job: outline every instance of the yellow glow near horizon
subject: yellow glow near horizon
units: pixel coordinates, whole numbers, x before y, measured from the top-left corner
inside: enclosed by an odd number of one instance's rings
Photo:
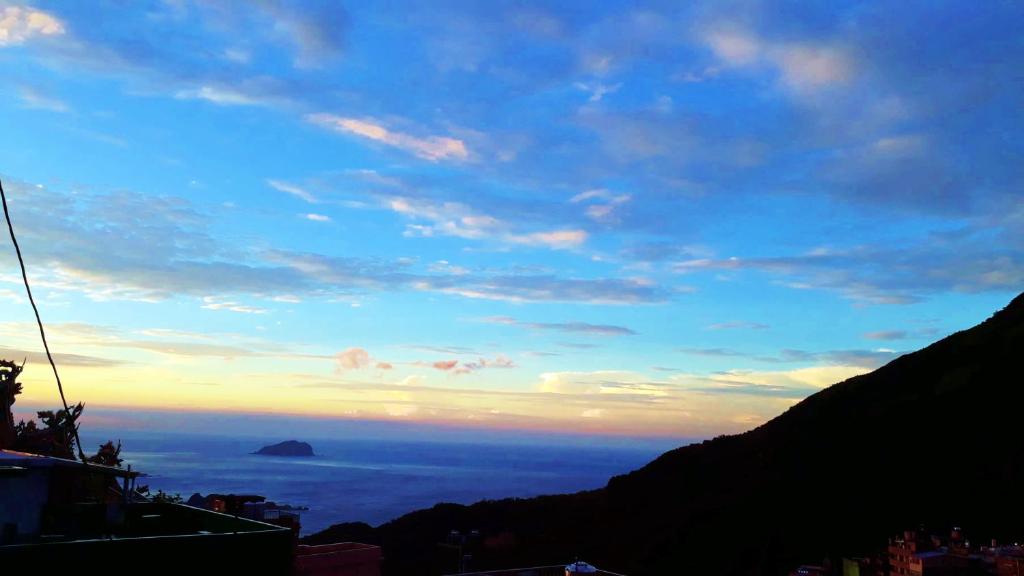
[[[741,431],[770,419],[794,403],[798,398],[734,394],[727,403],[708,391],[715,380],[678,377],[651,384],[645,375],[629,373],[570,373],[571,385],[552,384],[561,376],[549,374],[515,389],[493,390],[448,382],[432,383],[428,377],[403,375],[401,370],[371,378],[357,379],[325,369],[320,373],[293,371],[255,371],[263,361],[194,360],[187,362],[136,363],[105,367],[62,367],[68,401],[106,407],[269,413],[310,416],[423,422],[545,431],[691,437]],[[20,402],[35,405],[58,405],[54,383],[47,366],[31,364],[23,375],[24,392]],[[823,375],[848,377],[866,371],[855,367],[831,368],[745,374],[756,386],[810,379],[824,385]],[[613,376],[621,383],[610,388],[606,381]],[[606,383],[590,385],[588,381]]]

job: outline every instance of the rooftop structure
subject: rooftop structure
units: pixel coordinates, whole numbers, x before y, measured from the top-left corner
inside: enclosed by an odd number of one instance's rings
[[[48,530],[59,520],[62,510],[82,502],[100,503],[119,500],[139,474],[119,468],[85,463],[77,461],[10,450],[0,450],[0,540],[0,544],[23,541]]]
[[[65,562],[77,565],[109,566],[113,561],[126,566],[154,566],[162,570],[194,574],[229,573],[290,574],[293,555],[293,535],[287,528],[174,503],[148,501],[137,494],[132,484],[138,473],[122,469],[8,450],[0,451],[0,566],[39,566]]]

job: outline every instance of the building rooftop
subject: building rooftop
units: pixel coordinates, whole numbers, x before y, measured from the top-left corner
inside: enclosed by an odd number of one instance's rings
[[[10,472],[35,468],[44,468],[59,467],[87,469],[91,472],[105,474],[122,478],[134,478],[144,476],[138,472],[120,468],[91,463],[87,464],[80,461],[5,449],[0,449],[0,469]]]
[[[128,504],[110,503],[80,503],[46,509],[47,520],[39,533],[21,535],[15,541],[0,545],[0,565],[43,565],[56,559],[74,559],[82,565],[100,565],[114,558],[126,565],[149,566],[158,557],[161,569],[184,570],[188,573],[214,573],[213,568],[243,567],[257,571],[250,573],[287,574],[291,566],[293,539],[290,529],[173,503],[133,502]],[[196,562],[203,558],[202,568],[197,572]]]

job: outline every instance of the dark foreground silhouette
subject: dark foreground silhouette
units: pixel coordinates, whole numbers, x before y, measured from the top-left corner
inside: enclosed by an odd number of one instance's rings
[[[481,502],[470,506],[442,504],[405,515],[375,528],[360,523],[340,524],[305,539],[308,543],[353,540],[383,545],[386,575],[412,575],[451,572],[451,551],[437,545],[453,530],[480,530],[480,544],[473,553],[474,569],[552,564],[579,556],[601,568],[629,574],[781,574],[801,563],[877,550],[891,534],[922,522],[937,526],[960,523],[976,532],[1013,540],[1024,536],[1024,498],[1019,497],[1024,481],[1024,298],[1023,294],[987,321],[894,361],[876,371],[844,381],[811,396],[764,425],[743,434],[722,437],[670,451],[639,470],[611,479],[606,488],[577,494]]]

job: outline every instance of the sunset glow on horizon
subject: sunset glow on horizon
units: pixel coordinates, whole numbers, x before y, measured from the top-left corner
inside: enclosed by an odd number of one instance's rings
[[[0,0],[0,61],[7,81],[0,89],[0,177],[68,400],[102,408],[272,414],[491,429],[641,437],[700,438],[749,430],[830,384],[861,374],[990,316],[1024,287],[1024,194],[1021,189],[1022,141],[1020,7],[1006,4],[931,7],[855,2],[777,11],[756,2],[553,6],[532,2],[393,4],[314,2],[11,3]],[[27,362],[16,410],[60,403],[7,234],[0,247],[0,358]]]

